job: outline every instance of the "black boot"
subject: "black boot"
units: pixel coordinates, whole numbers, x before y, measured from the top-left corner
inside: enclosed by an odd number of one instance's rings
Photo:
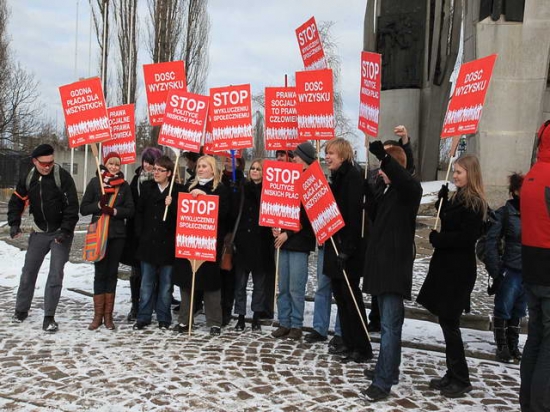
[[[522,358],[522,354],[518,347],[519,342],[520,324],[520,318],[513,318],[509,320],[508,319],[506,332],[507,342],[511,357],[519,362]]]
[[[506,332],[506,320],[499,318],[494,318],[493,329],[495,342],[497,346],[496,357],[497,361],[508,363],[511,361],[511,357],[510,352],[508,346]]]
[[[245,328],[245,316],[243,315],[239,315],[238,318],[237,322],[235,326],[235,330],[238,331],[243,331]]]
[[[260,312],[254,312],[251,327],[253,332],[254,331],[261,331],[260,314]]]
[[[141,282],[141,269],[138,267],[132,267],[130,279],[130,283],[131,295],[132,306],[127,316],[127,322],[131,323],[135,322],[137,315],[139,307],[139,303]]]

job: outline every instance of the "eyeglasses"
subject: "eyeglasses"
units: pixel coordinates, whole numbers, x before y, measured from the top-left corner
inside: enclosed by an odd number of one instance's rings
[[[54,161],[53,160],[49,162],[43,162],[37,159],[36,160],[41,167],[52,167],[54,165]]]
[[[262,171],[262,169],[258,167],[250,167],[250,169],[248,170],[253,171]]]
[[[159,173],[166,173],[167,171],[167,169],[160,168],[156,167],[155,167],[152,169],[154,173],[158,172]]]

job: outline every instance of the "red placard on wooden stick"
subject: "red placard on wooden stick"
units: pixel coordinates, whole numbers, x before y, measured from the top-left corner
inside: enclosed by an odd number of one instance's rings
[[[158,143],[167,146],[177,149],[199,153],[208,110],[209,97],[190,93],[182,90],[171,90],[168,94],[164,119],[159,135]]]
[[[296,88],[292,87],[265,87],[265,145],[267,150],[292,150],[301,142],[298,137],[297,104]]]
[[[216,252],[218,217],[218,211],[219,197],[211,195],[201,195],[194,197],[188,193],[179,193],[178,198],[175,257],[207,261],[216,261]]]
[[[314,70],[327,68],[327,66],[322,43],[316,23],[315,18],[311,17],[310,19],[295,30],[303,61],[305,70]]]
[[[251,102],[251,91],[249,83],[244,85],[230,86],[210,89],[210,101],[209,120],[211,124],[213,151],[219,151],[233,149],[241,149],[253,147],[252,125]]]
[[[95,77],[59,87],[68,138],[69,147],[72,148],[87,144],[101,142],[111,138],[111,131],[101,81],[98,77]]]
[[[374,137],[378,136],[380,106],[381,88],[381,54],[368,52],[363,51],[361,54],[361,78],[360,97],[359,120],[358,128],[368,135]]]
[[[302,204],[307,214],[319,244],[322,244],[345,225],[342,217],[330,188],[319,163],[314,161],[302,175],[298,183],[300,194]]]
[[[462,64],[457,79],[456,85],[445,115],[441,136],[443,138],[466,134],[471,134],[476,133],[481,116],[484,103],[497,55],[495,54],[466,63]]]
[[[300,230],[300,200],[297,183],[301,175],[302,165],[296,163],[282,162],[271,160],[267,160],[263,162],[263,173],[260,214],[259,221],[260,226],[274,227],[296,231]]]
[[[333,89],[333,77],[332,70],[328,69],[320,70],[296,72],[296,88],[298,100],[298,122],[299,136],[300,140],[327,140],[335,137],[334,126],[335,128]]]
[[[133,164],[136,160],[135,120],[135,109],[133,103],[124,105],[108,108],[109,123],[111,128],[111,140],[107,141],[102,144],[102,151],[103,159],[109,152],[117,152],[121,157],[121,164]]]
[[[162,126],[168,92],[173,89],[187,91],[185,69],[183,61],[174,61],[168,62],[149,64],[143,65],[145,85],[146,89],[148,113],[149,115],[149,121],[152,126]]]

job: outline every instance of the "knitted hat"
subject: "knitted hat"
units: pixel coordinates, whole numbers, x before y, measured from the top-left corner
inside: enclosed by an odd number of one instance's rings
[[[117,152],[113,151],[111,151],[104,156],[103,161],[104,166],[108,161],[109,159],[114,158],[118,158],[120,162],[121,161],[121,157]]]
[[[297,146],[293,154],[299,157],[310,166],[317,158],[315,148],[311,143],[306,141]]]
[[[54,148],[49,144],[41,144],[38,146],[32,151],[31,156],[33,158],[37,158],[43,156],[48,156],[53,154],[54,152]]]
[[[144,161],[152,165],[155,163],[155,162],[162,154],[161,150],[155,147],[146,147],[142,153],[142,164]]]

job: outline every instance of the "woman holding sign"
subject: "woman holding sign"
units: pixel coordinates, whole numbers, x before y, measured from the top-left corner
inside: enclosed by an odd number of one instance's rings
[[[442,378],[431,379],[430,387],[441,391],[442,395],[453,398],[461,396],[472,389],[460,329],[460,319],[462,312],[470,312],[470,296],[476,281],[477,267],[475,252],[475,244],[480,235],[487,208],[479,160],[474,155],[464,155],[455,162],[453,177],[457,192],[449,198],[447,185],[443,186],[438,195],[437,209],[442,201],[440,217],[441,221],[441,231],[432,230],[428,238],[434,249],[428,273],[416,301],[437,316],[445,339],[447,372]]]
[[[207,326],[210,326],[210,335],[217,335],[221,334],[222,318],[221,295],[221,286],[222,282],[219,263],[221,258],[224,237],[226,233],[226,224],[230,211],[230,199],[228,189],[221,183],[220,172],[214,157],[206,155],[198,158],[195,178],[185,190],[195,197],[203,195],[219,195],[217,235],[217,262],[205,262],[200,266],[195,275],[195,290],[203,291],[204,306]],[[177,330],[181,334],[189,331],[189,314],[191,298],[192,276],[192,269],[189,259],[175,259],[173,271],[173,283],[180,287],[181,301]]]
[[[83,216],[92,215],[92,222],[97,221],[102,214],[109,215],[108,240],[106,252],[103,259],[94,263],[94,317],[87,329],[95,330],[104,322],[106,329],[114,329],[113,312],[119,264],[124,247],[126,234],[125,220],[134,216],[134,204],[130,188],[121,171],[121,157],[115,152],[111,152],[104,157],[105,166],[102,167],[101,176],[105,193],[102,193],[98,176],[92,178],[87,186],[81,202],[80,211]]]
[[[251,164],[247,179],[238,196],[238,206],[234,210],[234,214],[240,215],[240,219],[236,215],[234,220],[238,222],[234,243],[236,247],[235,264],[235,311],[238,315],[238,320],[234,330],[240,331],[244,330],[245,326],[246,305],[247,297],[246,289],[250,273],[252,273],[253,285],[251,308],[253,312],[252,331],[261,331],[260,318],[260,313],[265,312],[269,305],[266,290],[266,284],[267,274],[274,271],[274,265],[271,230],[270,228],[259,225],[261,191],[262,191],[262,159],[256,159]]]
[[[361,246],[361,238],[362,188],[363,180],[360,172],[353,163],[353,149],[349,142],[342,138],[337,138],[328,142],[325,148],[326,155],[325,161],[330,172],[329,184],[345,224],[333,237],[338,250],[338,254],[329,242],[325,246],[323,269],[323,273],[331,279],[331,285],[338,309],[342,332],[342,338],[349,351],[342,361],[362,363],[372,359],[373,355],[371,345],[362,325],[367,323],[366,312],[359,283],[363,273],[363,260]],[[345,279],[346,274],[352,291],[361,313],[361,319]]]

